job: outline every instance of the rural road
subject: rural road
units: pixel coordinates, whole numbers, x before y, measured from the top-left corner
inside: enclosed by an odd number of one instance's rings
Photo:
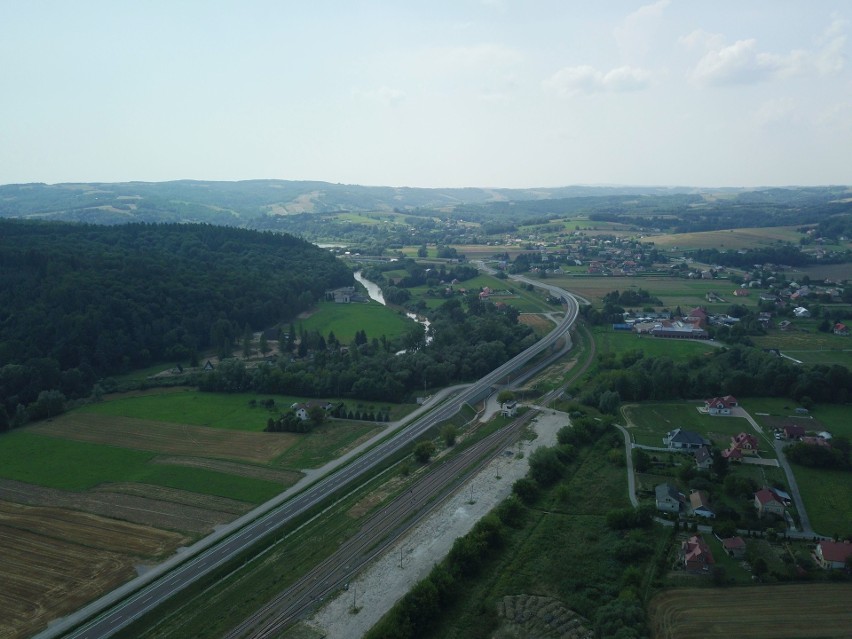
[[[253,512],[233,522],[233,532],[227,529],[215,533],[166,563],[170,569],[166,572],[155,569],[83,608],[79,611],[50,625],[35,639],[51,639],[64,636],[75,639],[97,639],[112,636],[204,576],[233,560],[248,548],[322,501],[327,497],[365,475],[378,464],[420,437],[435,425],[457,413],[463,405],[477,403],[491,392],[492,387],[542,353],[550,349],[567,334],[577,318],[579,307],[577,300],[568,292],[551,285],[530,281],[564,300],[566,307],[563,318],[556,328],[528,349],[443,402],[345,466],[332,472],[282,504],[275,503],[271,511],[248,522]]]

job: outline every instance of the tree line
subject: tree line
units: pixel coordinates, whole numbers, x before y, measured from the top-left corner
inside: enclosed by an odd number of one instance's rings
[[[470,293],[463,299],[453,298],[429,312],[431,341],[427,344],[422,326],[413,324],[409,332],[398,338],[369,336],[364,328],[358,332],[360,338],[347,346],[329,346],[332,340],[323,340],[324,348],[308,349],[300,356],[299,346],[291,353],[287,353],[275,363],[250,369],[240,360],[226,360],[215,370],[200,377],[199,387],[207,391],[276,393],[309,397],[339,397],[399,403],[419,391],[481,377],[534,343],[536,338],[530,328],[518,322],[518,311],[510,307],[499,308],[491,302],[480,300],[477,293]]]

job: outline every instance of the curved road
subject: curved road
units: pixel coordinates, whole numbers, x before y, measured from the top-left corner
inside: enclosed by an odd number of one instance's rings
[[[514,279],[545,288],[565,301],[566,309],[564,317],[554,330],[523,352],[435,408],[349,464],[312,485],[298,495],[197,554],[114,605],[109,594],[89,606],[89,616],[100,615],[74,630],[79,622],[72,618],[59,621],[39,635],[38,639],[57,638],[67,632],[67,637],[75,639],[98,639],[111,636],[157,607],[199,579],[239,556],[243,551],[322,501],[329,495],[346,486],[407,445],[415,441],[435,425],[453,416],[465,404],[474,404],[492,391],[491,387],[552,346],[568,332],[576,320],[579,309],[577,300],[568,292],[551,285],[516,277]]]

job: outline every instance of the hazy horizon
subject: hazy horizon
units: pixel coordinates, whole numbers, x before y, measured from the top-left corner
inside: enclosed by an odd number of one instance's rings
[[[583,2],[492,0],[439,1],[422,6],[374,1],[354,3],[324,0],[311,4],[262,0],[210,4],[199,0],[130,4],[91,0],[71,4],[50,0],[37,3],[4,3],[0,8],[0,79],[5,90],[0,106],[0,184],[122,182],[284,180],[421,188],[556,188],[560,185],[714,188],[845,185],[852,183],[852,74],[849,67],[851,5],[841,0],[689,3],[682,0]]]

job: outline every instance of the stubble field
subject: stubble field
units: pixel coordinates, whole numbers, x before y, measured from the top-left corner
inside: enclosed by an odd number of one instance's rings
[[[806,639],[849,637],[852,626],[852,584],[810,584],[720,589],[679,589],[666,591],[656,596],[650,603],[650,619],[654,639],[705,639],[737,637],[741,639]]]

